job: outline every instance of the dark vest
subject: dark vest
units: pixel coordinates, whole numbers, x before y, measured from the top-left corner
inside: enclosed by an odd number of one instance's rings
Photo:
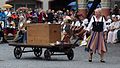
[[[104,23],[103,20],[103,16],[102,18],[102,22],[96,22],[94,17],[93,16],[94,22],[92,23],[93,27],[92,30],[95,32],[102,32],[103,30]]]

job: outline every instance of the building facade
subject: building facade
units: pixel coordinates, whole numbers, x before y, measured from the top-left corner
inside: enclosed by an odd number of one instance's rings
[[[16,10],[18,7],[22,7],[35,8],[33,9],[38,8],[43,8],[44,10],[48,10],[50,7],[50,9],[54,9],[58,10],[59,9],[66,8],[66,6],[71,2],[76,0],[6,0],[6,3],[13,5],[15,7],[12,7]]]
[[[100,3],[102,10],[102,16],[103,14],[106,18],[109,14],[110,16],[110,10],[113,9],[115,4],[117,4],[120,9],[120,0],[101,0],[101,3]],[[86,6],[89,1],[95,1],[93,0],[77,0],[78,2],[78,8],[80,12],[80,13],[84,14],[85,17],[87,12],[87,7]]]
[[[0,7],[1,9],[4,4],[5,4],[6,0],[0,0]]]
[[[64,8],[69,8],[67,5],[72,2],[75,1],[77,1],[78,5],[78,9],[80,12],[80,13],[84,14],[85,17],[87,14],[86,15],[87,11],[88,7],[87,9],[87,3],[90,1],[95,1],[93,0],[1,0],[0,4],[0,8],[4,3],[7,3],[13,5],[13,7],[15,10],[20,7],[23,7],[34,8],[32,9],[37,8],[43,8],[44,10],[48,10],[49,8],[52,9],[60,10],[58,9],[62,10]],[[120,1],[118,0],[101,0],[102,14],[106,16],[110,14],[110,9],[114,7],[114,4],[118,4],[119,8],[120,6]]]
[[[11,4],[13,6],[14,10],[19,9],[17,8],[22,7],[35,8],[33,9],[37,8],[41,8],[42,6],[42,2],[38,0],[7,0],[6,3]]]

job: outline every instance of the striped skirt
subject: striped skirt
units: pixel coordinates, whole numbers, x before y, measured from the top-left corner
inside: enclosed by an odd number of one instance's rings
[[[90,39],[89,39],[87,47],[88,47],[88,51],[93,51],[91,52],[96,53],[96,50],[99,54],[104,53],[107,51],[107,48],[105,44],[104,37],[104,33],[102,32],[94,32],[94,30],[91,34]]]

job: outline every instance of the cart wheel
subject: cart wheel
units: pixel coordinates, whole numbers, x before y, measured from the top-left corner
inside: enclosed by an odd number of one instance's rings
[[[67,54],[68,59],[71,60],[73,59],[74,55],[74,53],[72,49],[70,49]]]
[[[20,59],[22,55],[22,51],[21,47],[15,47],[14,50],[14,56],[17,58],[15,59]]]
[[[51,52],[49,50],[45,50],[44,55],[44,56],[46,60],[50,60],[51,58]]]
[[[40,57],[42,54],[42,48],[33,48],[34,54],[36,57]]]

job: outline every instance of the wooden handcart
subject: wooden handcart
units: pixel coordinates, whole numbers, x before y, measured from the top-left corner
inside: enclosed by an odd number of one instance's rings
[[[31,24],[27,26],[27,42],[25,43],[10,43],[9,46],[13,46],[15,47],[14,50],[14,56],[18,59],[20,59],[23,53],[32,52],[34,52],[34,54],[36,57],[40,57],[43,51],[43,48],[47,50],[44,51],[44,56],[46,60],[47,58],[47,60],[51,59],[51,56],[54,55],[67,55],[68,59],[71,60],[73,59],[74,55],[73,47],[74,48],[79,45],[75,44],[67,44],[63,43],[59,44],[56,44],[56,41],[60,41],[61,39],[61,26],[57,24]],[[26,50],[26,48],[31,48],[31,50]]]
[[[22,43],[10,43],[9,46],[14,46],[15,47],[14,50],[14,55],[16,59],[20,59],[21,58],[23,53],[34,52],[34,54],[36,57],[40,57],[41,56],[43,52],[43,48],[47,49],[44,51],[44,57],[46,60],[50,60],[52,55],[67,55],[68,59],[71,60],[74,58],[74,52],[72,48],[74,48],[78,46],[77,44],[62,44],[58,45],[60,44],[56,45],[48,46],[40,45],[42,46],[36,45],[31,45],[33,44],[30,45]],[[31,50],[25,50],[25,48],[31,48]]]

